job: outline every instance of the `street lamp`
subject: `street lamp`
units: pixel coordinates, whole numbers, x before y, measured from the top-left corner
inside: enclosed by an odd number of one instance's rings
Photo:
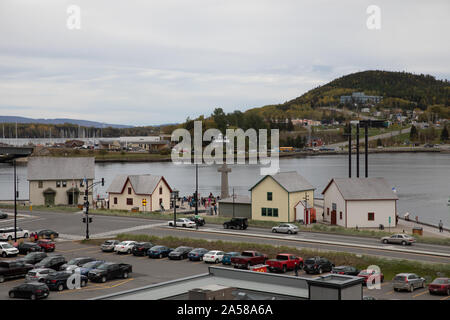
[[[174,212],[174,222],[173,224],[175,228],[176,226],[176,202],[179,196],[179,191],[177,190],[173,190],[171,193],[171,200],[173,204]]]

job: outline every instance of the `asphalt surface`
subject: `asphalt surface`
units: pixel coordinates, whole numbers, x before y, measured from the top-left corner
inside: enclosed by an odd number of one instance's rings
[[[93,221],[89,226],[90,238],[105,238],[112,237],[120,233],[145,234],[159,236],[171,236],[198,238],[212,240],[234,241],[256,243],[262,243],[274,245],[286,245],[300,248],[304,248],[372,255],[389,258],[406,259],[424,262],[445,263],[450,263],[450,258],[424,254],[407,252],[407,250],[416,250],[450,254],[450,247],[418,243],[411,246],[403,247],[401,245],[383,244],[378,239],[318,233],[305,232],[295,235],[273,234],[270,229],[250,228],[244,231],[235,230],[231,231],[227,230],[230,234],[218,233],[225,231],[221,225],[209,224],[197,230],[180,228],[174,229],[167,226],[167,221],[145,219],[139,218],[92,215]],[[18,226],[31,231],[48,228],[59,232],[62,240],[75,240],[84,239],[86,232],[86,225],[82,223],[83,213],[31,212],[23,211],[18,219]],[[327,241],[363,245],[377,246],[377,248],[362,248],[343,245],[305,242],[305,240]],[[7,220],[0,220],[0,227],[13,226],[13,220],[10,216]],[[383,250],[383,248],[399,250],[405,250],[405,252]],[[263,238],[266,236],[270,237],[276,235],[279,239]],[[251,236],[247,234],[254,234],[257,236]]]
[[[105,283],[93,283],[89,282],[87,286],[83,288],[70,290],[59,291],[51,291],[48,300],[77,300],[90,299],[114,293],[138,288],[149,285],[195,275],[207,273],[210,265],[203,262],[192,262],[187,260],[173,261],[166,258],[160,259],[150,259],[147,257],[136,257],[132,255],[121,255],[114,253],[103,253],[98,246],[80,244],[73,241],[57,242],[56,253],[62,254],[68,260],[77,257],[84,256],[88,256],[102,260],[126,263],[132,264],[133,270],[128,279],[121,279],[111,280]],[[450,296],[446,296],[430,295],[427,289],[417,289],[413,293],[407,292],[393,292],[391,282],[383,282],[380,289],[369,289],[364,287],[363,295],[374,297],[379,300],[386,299],[411,300],[450,300]],[[0,285],[0,300],[5,300],[10,299],[8,293],[10,289],[24,282],[23,278],[8,280]],[[313,275],[306,275],[303,271],[299,271],[299,276],[311,278],[317,276]],[[0,258],[0,261],[16,259],[12,257],[10,258]],[[287,275],[294,275],[293,270],[287,273]]]

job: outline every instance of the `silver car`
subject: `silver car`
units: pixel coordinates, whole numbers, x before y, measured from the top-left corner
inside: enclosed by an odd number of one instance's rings
[[[424,288],[426,280],[423,278],[413,273],[400,273],[402,274],[397,274],[394,278],[392,282],[394,291],[405,290],[412,292],[417,288]]]
[[[272,232],[275,233],[282,233],[293,234],[297,234],[299,230],[299,229],[296,225],[290,224],[282,224],[278,226],[272,228]]]
[[[116,245],[117,245],[121,242],[118,240],[106,240],[101,246],[101,250],[104,252],[113,252]]]
[[[386,237],[381,238],[381,242],[388,244],[388,243],[406,245],[410,245],[416,241],[415,238],[406,234],[394,234],[394,235]]]
[[[40,268],[36,269],[33,269],[28,272],[25,279],[26,279],[26,282],[42,282],[44,283],[49,274],[55,272],[55,270],[47,268]]]

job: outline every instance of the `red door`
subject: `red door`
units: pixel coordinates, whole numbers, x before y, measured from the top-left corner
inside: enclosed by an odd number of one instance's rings
[[[308,209],[304,209],[305,216],[305,220],[304,220],[306,225],[308,225],[310,223],[309,220],[309,213]]]
[[[336,225],[336,212],[334,209],[331,213],[331,223],[332,225]]]

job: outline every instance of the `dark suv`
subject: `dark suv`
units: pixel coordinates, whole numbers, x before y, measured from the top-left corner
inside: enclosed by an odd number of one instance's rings
[[[56,270],[56,271],[60,270],[61,266],[67,263],[66,259],[62,256],[60,255],[53,255],[45,258],[35,265],[35,268],[48,268]]]
[[[238,217],[236,218],[232,218],[231,220],[224,223],[223,226],[226,229],[232,228],[235,229],[239,229],[243,230],[247,229],[248,225],[248,218]]]
[[[41,261],[48,256],[47,255],[45,252],[29,252],[25,257],[18,259],[17,260],[17,261],[21,261],[25,263],[31,264],[35,264]]]
[[[315,257],[307,259],[306,259],[304,263],[304,270],[307,274],[312,273],[322,274],[324,272],[331,272],[334,266],[328,259],[321,257]]]

